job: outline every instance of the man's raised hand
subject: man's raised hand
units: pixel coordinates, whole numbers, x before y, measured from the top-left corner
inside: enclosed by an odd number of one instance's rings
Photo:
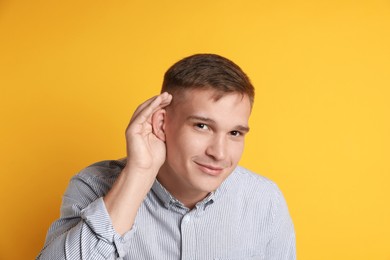
[[[127,150],[127,164],[109,191],[104,198],[104,202],[112,222],[114,228],[121,236],[133,226],[138,209],[152,185],[154,181],[159,169],[164,162],[166,157],[165,134],[162,130],[163,128],[165,113],[165,107],[169,105],[172,99],[171,95],[167,93],[163,93],[146,101],[138,107],[134,113],[126,130]]]
[[[164,123],[165,111],[165,107],[169,105],[173,96],[165,92],[150,99],[141,104],[134,113],[126,130],[127,159],[127,163],[126,167],[150,174],[156,176],[159,169],[164,162],[166,155],[165,136],[161,129]]]

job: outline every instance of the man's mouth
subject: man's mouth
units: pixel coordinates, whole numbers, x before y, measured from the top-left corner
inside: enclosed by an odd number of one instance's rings
[[[195,162],[195,164],[197,164],[202,172],[203,172],[210,175],[215,176],[219,175],[224,171],[225,167],[217,165],[209,164],[205,163]]]

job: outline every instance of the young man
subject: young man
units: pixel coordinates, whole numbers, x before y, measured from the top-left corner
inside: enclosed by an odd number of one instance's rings
[[[295,259],[295,237],[293,225],[284,199],[276,184],[237,165],[243,152],[245,136],[249,129],[248,122],[254,98],[254,89],[245,73],[231,61],[215,54],[198,54],[186,58],[173,65],[165,75],[161,94],[146,101],[137,108],[126,131],[127,147],[127,159],[120,161],[105,161],[91,165],[73,177],[63,198],[60,219],[53,223],[48,233],[44,247],[37,259],[200,259]]]

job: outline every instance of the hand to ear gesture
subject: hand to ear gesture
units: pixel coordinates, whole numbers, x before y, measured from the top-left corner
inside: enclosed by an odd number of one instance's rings
[[[132,227],[139,207],[150,189],[161,166],[164,162],[166,157],[166,152],[164,128],[165,107],[170,104],[172,97],[169,93],[163,93],[146,101],[138,107],[134,113],[126,130],[127,148],[127,163],[110,190],[103,199],[115,230],[122,235]]]
[[[172,100],[172,96],[167,93],[163,93],[146,101],[138,107],[134,113],[126,130],[127,148],[127,167],[138,171],[147,172],[150,174],[154,174],[153,178],[156,176],[159,169],[164,162],[166,157],[165,135],[163,129],[165,113],[164,107],[168,106]]]

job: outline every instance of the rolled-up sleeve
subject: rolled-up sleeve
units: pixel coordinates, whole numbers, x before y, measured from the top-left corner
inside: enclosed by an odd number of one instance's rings
[[[61,207],[61,217],[51,225],[46,238],[45,245],[36,259],[44,260],[48,259],[53,260],[72,259],[121,259],[126,255],[126,251],[136,229],[135,225],[121,237],[114,229],[103,200],[103,196],[111,185],[107,185],[107,183],[96,178],[93,180],[89,177],[77,175],[73,177],[64,195]]]

